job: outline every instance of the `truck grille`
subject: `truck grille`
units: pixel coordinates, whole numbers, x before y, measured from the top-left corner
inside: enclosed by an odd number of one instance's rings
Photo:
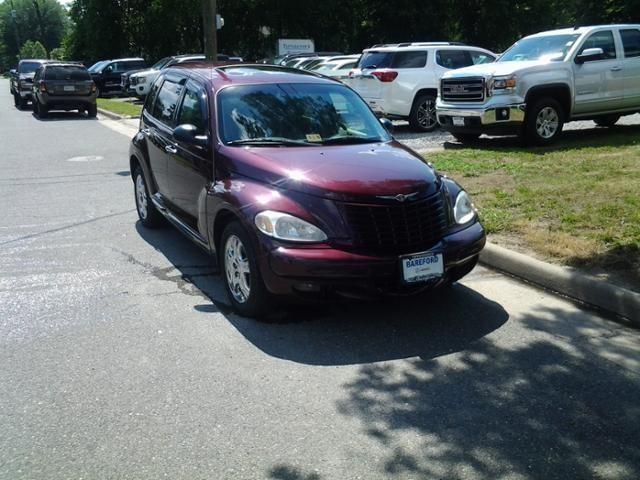
[[[485,96],[485,82],[484,78],[478,77],[472,77],[468,78],[444,79],[441,82],[441,96],[443,101],[452,102],[480,102],[484,100]]]
[[[413,201],[397,202],[393,200],[394,204],[363,204],[345,203],[341,204],[343,215],[353,234],[353,246],[359,249],[377,253],[389,253],[398,254],[413,253],[427,249],[440,240],[446,230],[448,221],[445,202],[442,193],[439,192],[429,197]]]
[[[137,84],[137,78],[135,77],[130,77],[129,79],[131,87],[132,86],[138,85]]]

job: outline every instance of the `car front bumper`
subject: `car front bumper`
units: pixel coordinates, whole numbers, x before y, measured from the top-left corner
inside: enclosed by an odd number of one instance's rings
[[[399,256],[378,256],[356,253],[329,247],[312,247],[294,248],[279,246],[271,250],[260,258],[260,267],[265,285],[271,293],[279,295],[301,294],[306,295],[325,295],[333,293],[345,296],[369,297],[379,295],[410,294],[437,287],[459,276],[460,271],[475,264],[486,240],[484,229],[478,221],[468,227],[443,237],[437,244],[424,248],[424,252],[442,253],[444,261],[444,276],[424,282],[406,284],[401,277],[401,265]]]
[[[505,131],[509,133],[520,128],[524,121],[526,108],[526,104],[522,103],[501,105],[493,105],[485,107],[479,107],[475,108],[466,106],[455,106],[438,102],[436,109],[438,121],[443,129],[453,132],[486,133]],[[463,123],[456,124],[456,120]]]

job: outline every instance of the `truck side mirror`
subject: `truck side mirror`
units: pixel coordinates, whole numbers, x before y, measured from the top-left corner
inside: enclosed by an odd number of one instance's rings
[[[389,134],[393,134],[394,126],[392,122],[387,118],[382,117],[384,118],[380,118],[380,122],[385,129],[386,129]]]
[[[17,70],[15,69],[10,69],[9,73],[10,73],[11,76],[15,76],[17,74]]]
[[[576,56],[575,61],[576,64],[582,64],[586,62],[595,61],[604,59],[604,52],[602,48],[588,48],[584,50],[580,54]]]

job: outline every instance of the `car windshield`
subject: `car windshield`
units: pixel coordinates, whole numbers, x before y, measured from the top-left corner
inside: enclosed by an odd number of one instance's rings
[[[107,64],[109,62],[107,61],[100,61],[98,62],[97,62],[90,67],[88,69],[89,72],[97,72],[101,70],[103,66]]]
[[[563,35],[548,35],[525,38],[516,43],[511,47],[499,58],[498,62],[515,61],[543,60],[552,61],[563,61],[568,52],[580,35],[578,34],[565,34]]]
[[[40,63],[34,62],[24,62],[20,64],[19,69],[19,73],[26,74],[35,72],[40,66]]]
[[[163,58],[154,64],[151,68],[151,69],[158,70],[162,69],[171,59],[171,57],[166,57],[164,58]]]
[[[390,140],[390,136],[360,97],[344,85],[309,83],[283,83],[278,84],[243,85],[224,88],[218,95],[218,124],[219,134],[224,144],[239,145],[297,145],[367,143],[381,142]]]

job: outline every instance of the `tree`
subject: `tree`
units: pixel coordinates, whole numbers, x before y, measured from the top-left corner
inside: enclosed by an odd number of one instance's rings
[[[48,58],[47,52],[45,48],[39,41],[35,41],[27,40],[20,49],[19,54],[20,59],[44,59]]]

